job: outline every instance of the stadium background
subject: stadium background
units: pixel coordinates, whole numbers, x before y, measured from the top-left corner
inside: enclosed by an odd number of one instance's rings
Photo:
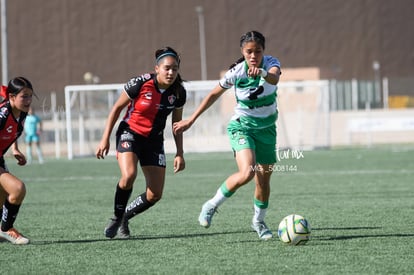
[[[327,80],[343,81],[343,86],[352,86],[351,80],[374,82],[386,77],[390,107],[408,108],[414,106],[413,94],[414,78],[414,33],[410,30],[414,23],[411,13],[414,7],[414,2],[409,0],[386,1],[382,0],[303,0],[286,1],[262,0],[254,2],[243,0],[205,1],[201,0],[125,0],[116,2],[108,0],[64,0],[60,1],[46,0],[29,1],[21,0],[3,0],[7,5],[7,76],[23,75],[32,80],[39,99],[33,103],[36,108],[42,108],[46,127],[42,140],[54,144],[58,138],[66,144],[65,117],[64,86],[86,84],[85,73],[91,72],[96,82],[102,84],[123,83],[133,76],[154,69],[154,50],[169,44],[182,54],[181,75],[188,81],[217,80],[225,69],[240,56],[238,38],[248,30],[259,30],[267,37],[266,52],[281,59],[283,72],[281,86],[285,81]],[[307,89],[298,87],[286,97],[282,90],[279,99],[284,117],[279,144],[286,146],[325,146],[399,142],[413,142],[413,122],[403,117],[412,117],[413,108],[395,112],[382,109],[383,102],[375,102],[369,107],[381,109],[367,115],[364,111],[366,102],[359,97],[356,108],[331,104],[328,114],[320,103],[320,93],[317,89],[312,97],[306,96]],[[217,126],[217,132],[214,136],[211,121],[217,121],[217,117],[205,118],[194,139],[195,145],[200,144],[201,137],[212,136],[204,144],[214,141],[228,149],[224,124]],[[94,143],[99,138],[105,116],[98,121],[91,121],[85,136],[93,136]],[[51,106],[51,93],[56,94],[60,120],[56,124],[48,111]],[[384,119],[388,122],[376,128],[374,134],[366,133],[366,122],[370,128]],[[341,91],[344,102],[350,100],[349,89]],[[206,62],[202,62],[202,52],[205,48]],[[408,122],[408,132],[400,132]],[[195,106],[186,104],[187,113]],[[229,115],[227,105],[221,108]],[[219,112],[221,121],[228,120]],[[202,7],[202,13],[197,13],[197,7]],[[205,43],[200,43],[200,37],[205,37]],[[200,28],[200,18],[205,26]],[[95,145],[90,142],[89,147],[93,149]],[[54,146],[46,146],[52,152]],[[202,71],[205,64],[205,76]],[[193,139],[187,138],[187,144]]]
[[[201,80],[199,30],[197,6],[202,6],[204,14],[207,79],[219,79],[220,72],[239,57],[239,37],[246,31],[255,29],[260,31],[267,37],[266,52],[276,56],[281,60],[283,68],[312,67],[320,68],[321,79],[371,79],[375,76],[371,65],[377,60],[381,65],[381,75],[394,79],[406,79],[404,88],[392,89],[389,93],[414,94],[408,87],[414,71],[414,34],[411,29],[414,24],[414,2],[410,0],[345,0],[262,0],[258,1],[240,0],[207,1],[199,0],[124,0],[120,1],[104,0],[35,0],[7,0],[8,76],[24,75],[33,81],[37,92],[43,99],[52,91],[58,92],[58,104],[63,104],[63,90],[66,85],[84,84],[84,72],[90,72],[99,77],[101,83],[123,83],[131,76],[151,70],[154,64],[153,52],[166,44],[175,47],[182,55],[182,76],[188,80]]]

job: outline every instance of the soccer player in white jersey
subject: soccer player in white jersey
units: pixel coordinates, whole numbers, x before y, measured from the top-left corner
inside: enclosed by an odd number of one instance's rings
[[[252,228],[256,231],[260,238],[266,240],[274,237],[264,221],[269,202],[270,192],[270,180],[273,166],[276,161],[276,127],[275,123],[278,115],[276,99],[277,91],[277,86],[281,72],[280,62],[277,58],[264,54],[265,46],[265,37],[257,31],[250,31],[241,36],[240,43],[242,56],[226,73],[215,88],[205,97],[197,109],[189,119],[176,122],[173,127],[174,131],[178,133],[185,131],[193,125],[198,117],[206,110],[227,90],[234,86],[237,103],[234,114],[227,127],[228,134],[239,170],[227,178],[221,185],[214,196],[203,204],[199,219],[199,224],[207,229],[211,224],[212,218],[218,207],[234,194],[237,189],[254,179],[255,183],[255,189],[253,202],[254,206],[254,214],[252,220]]]

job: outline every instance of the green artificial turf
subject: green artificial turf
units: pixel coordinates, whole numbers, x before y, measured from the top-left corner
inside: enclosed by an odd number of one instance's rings
[[[32,240],[28,246],[18,246],[5,242],[0,242],[0,264],[3,274],[414,274],[414,221],[413,217],[414,205],[414,145],[391,145],[369,148],[346,148],[317,151],[284,151],[285,158],[274,167],[275,171],[272,177],[272,191],[266,222],[274,232],[276,238],[262,242],[250,227],[253,210],[253,182],[240,189],[220,207],[209,229],[200,227],[197,220],[202,204],[213,195],[225,178],[237,170],[231,152],[186,154],[186,171],[176,174],[172,172],[172,156],[168,156],[168,162],[165,191],[162,199],[157,205],[130,221],[132,238],[128,240],[115,239],[109,240],[104,237],[103,230],[112,214],[114,190],[120,172],[113,156],[100,161],[92,158],[69,160],[47,159],[46,163],[19,167],[9,158],[5,159],[11,171],[26,182],[27,194],[15,224],[16,228]],[[283,217],[293,213],[303,215],[312,225],[311,240],[304,246],[287,246],[277,239],[277,227]],[[141,170],[134,187],[133,198],[145,190]]]

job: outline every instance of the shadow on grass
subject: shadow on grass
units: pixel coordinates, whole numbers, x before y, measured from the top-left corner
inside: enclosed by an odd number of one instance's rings
[[[69,240],[35,241],[37,240],[31,241],[30,245],[42,245],[65,244],[88,243],[104,242],[135,241],[155,240],[166,239],[176,239],[195,238],[213,236],[237,234],[247,233],[251,233],[251,230],[241,230],[239,231],[218,232],[206,233],[184,234],[158,235],[147,235],[133,236],[128,239],[115,238],[113,239],[103,238],[91,239]],[[390,237],[407,238],[414,237],[414,233],[391,233],[389,234],[367,234],[332,236],[312,236],[312,240],[324,241],[347,240],[369,238],[386,238]],[[312,228],[312,231],[337,230],[343,231],[352,230],[371,230],[382,229],[382,227],[339,227],[333,228]],[[254,241],[248,240],[243,242],[252,242]]]
[[[366,238],[376,238],[397,237],[414,237],[414,233],[391,233],[389,234],[379,233],[377,234],[363,234],[353,235],[343,236],[345,235],[339,236],[316,236],[311,238],[313,239],[322,241],[343,240],[359,239]],[[312,231],[336,230],[344,231],[351,230],[371,230],[382,229],[382,227],[337,227],[335,228],[312,228]]]
[[[367,230],[382,229],[382,227],[336,227],[314,228],[312,226],[312,230]]]
[[[414,234],[406,234],[403,233],[399,234],[371,234],[361,235],[341,236],[337,236],[319,237],[315,237],[315,239],[318,239],[322,241],[341,240],[357,239],[362,238],[379,238],[398,237],[414,237]]]
[[[146,235],[136,236],[132,236],[127,239],[116,238],[112,239],[105,238],[95,239],[71,240],[64,240],[42,241],[31,241],[30,245],[40,245],[63,244],[87,243],[103,242],[124,241],[133,241],[138,240],[136,241],[149,240],[170,239],[193,238],[197,238],[201,237],[221,235],[234,234],[238,234],[251,232],[251,230],[247,230],[243,231],[238,231],[220,232],[206,233],[186,234],[182,234],[160,235],[154,235],[150,236]]]

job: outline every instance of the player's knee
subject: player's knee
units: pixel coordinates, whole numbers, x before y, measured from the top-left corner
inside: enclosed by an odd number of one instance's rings
[[[26,193],[26,188],[23,182],[20,182],[14,186],[14,188],[13,192],[10,193],[8,199],[10,203],[19,205],[20,204],[22,203],[25,197]]]
[[[243,176],[246,183],[253,179],[255,175],[255,171],[251,170],[253,169],[249,169],[245,171],[244,170],[244,174]]]
[[[250,169],[245,169],[247,170],[241,171],[239,173],[239,184],[240,186],[246,184],[254,178],[255,174],[255,172]]]
[[[136,178],[136,174],[130,174],[126,175],[123,175],[119,181],[119,186],[120,188],[125,190],[127,189],[131,189],[133,186],[134,182]]]
[[[162,192],[148,192],[147,190],[147,199],[150,203],[154,204],[161,200],[162,196]]]

